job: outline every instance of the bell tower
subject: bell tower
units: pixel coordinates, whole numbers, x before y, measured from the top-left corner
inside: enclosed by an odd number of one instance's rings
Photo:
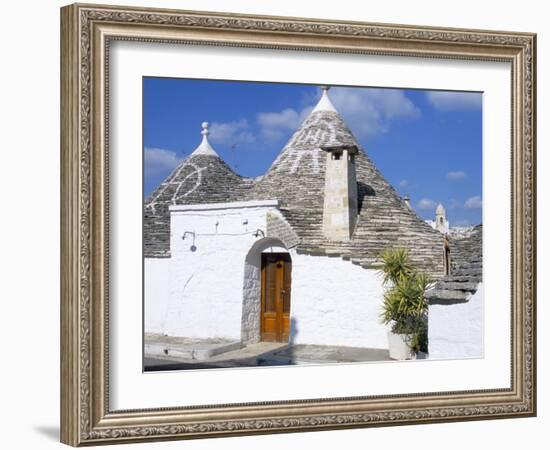
[[[449,232],[449,223],[446,217],[446,213],[445,209],[441,203],[437,206],[436,210],[435,225],[436,230],[437,230],[444,234]]]

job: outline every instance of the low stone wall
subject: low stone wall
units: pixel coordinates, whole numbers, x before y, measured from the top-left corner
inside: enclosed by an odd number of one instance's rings
[[[171,262],[171,258],[144,258],[144,322],[145,330],[150,333],[162,333],[165,328],[167,309],[169,297],[169,274]]]
[[[430,359],[478,358],[483,356],[483,284],[479,283],[476,293],[466,302],[462,302],[443,304],[430,304],[429,309],[428,321],[429,355]]]

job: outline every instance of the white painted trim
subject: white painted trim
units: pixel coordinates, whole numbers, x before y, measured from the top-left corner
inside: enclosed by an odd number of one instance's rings
[[[240,208],[269,207],[278,207],[279,201],[277,200],[255,200],[251,201],[245,201],[221,203],[196,204],[188,205],[169,205],[169,211],[174,212],[209,210],[220,210]]]

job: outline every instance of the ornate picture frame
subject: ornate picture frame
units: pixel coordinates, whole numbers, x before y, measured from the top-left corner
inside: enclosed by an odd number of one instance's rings
[[[534,416],[536,412],[536,157],[536,35],[528,33],[440,28],[202,12],[75,4],[61,8],[61,441],[73,446],[169,439],[183,439],[267,433],[307,431],[361,427]],[[511,64],[512,206],[511,243],[512,249],[510,388],[377,396],[277,401],[114,411],[109,406],[109,163],[108,65],[110,44],[117,40],[179,44],[199,43],[204,45],[395,56],[473,61],[499,61]]]

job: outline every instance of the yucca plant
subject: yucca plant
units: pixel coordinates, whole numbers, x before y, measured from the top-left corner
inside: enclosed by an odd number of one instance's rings
[[[408,250],[403,248],[386,248],[381,254],[382,266],[381,271],[383,275],[383,281],[385,285],[391,282],[395,284],[402,277],[409,275],[413,272],[413,268],[409,260]]]
[[[425,299],[425,291],[430,287],[431,283],[429,276],[414,269],[410,261],[408,250],[401,248],[391,248],[383,251],[381,255],[382,266],[380,270],[383,276],[383,281],[386,286],[381,314],[381,321],[386,325],[391,324],[391,332],[398,334],[412,335],[409,345],[413,351],[426,350],[427,342],[426,316],[428,305]]]

